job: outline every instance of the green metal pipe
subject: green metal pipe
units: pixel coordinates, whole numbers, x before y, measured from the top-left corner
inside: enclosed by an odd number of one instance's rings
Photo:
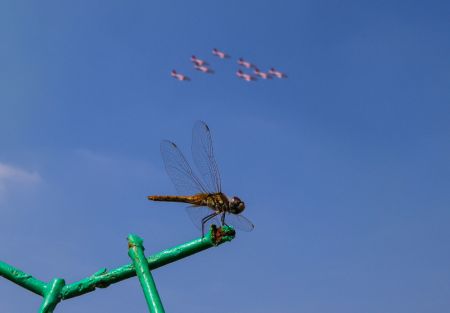
[[[0,275],[9,280],[38,295],[43,296],[46,288],[46,283],[37,279],[30,275],[25,273],[22,271],[12,266],[0,261]]]
[[[214,226],[206,236],[163,251],[151,256],[147,257],[147,261],[149,270],[153,270],[157,268],[173,262],[204,250],[224,243],[232,240],[235,235],[234,228],[226,226],[216,229]],[[112,284],[134,276],[136,275],[136,271],[132,263],[110,271],[103,269],[89,277],[74,283],[64,286],[61,294],[63,300],[78,296],[93,291],[97,288],[105,288]]]
[[[129,249],[128,253],[133,262],[133,264],[142,287],[148,306],[150,313],[165,313],[160,297],[151,273],[150,273],[148,264],[144,254],[143,240],[139,237],[135,235],[128,235],[128,243]]]
[[[61,300],[61,292],[65,284],[65,280],[60,278],[56,278],[49,282],[45,291],[44,299],[43,300],[39,313],[52,313],[56,306]]]

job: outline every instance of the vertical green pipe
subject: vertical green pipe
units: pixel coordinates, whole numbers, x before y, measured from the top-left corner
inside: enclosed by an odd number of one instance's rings
[[[163,307],[157,290],[156,285],[150,272],[148,264],[144,254],[143,240],[136,235],[128,235],[128,241],[129,251],[128,253],[133,262],[134,267],[137,275],[140,281],[149,309],[151,313],[163,313],[165,312]]]
[[[65,283],[64,279],[58,278],[56,278],[52,280],[52,281],[48,283],[46,288],[44,297],[39,313],[52,313],[56,306],[61,300],[61,293],[63,286],[64,288]]]
[[[45,283],[22,271],[10,265],[0,261],[0,275],[9,280],[21,286],[38,295],[43,296],[45,291],[45,287],[46,287]]]

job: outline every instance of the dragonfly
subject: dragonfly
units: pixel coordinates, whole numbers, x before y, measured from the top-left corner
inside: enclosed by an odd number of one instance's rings
[[[175,186],[179,195],[152,195],[147,198],[152,201],[159,201],[178,202],[190,204],[186,209],[188,214],[193,222],[202,232],[202,237],[204,237],[205,227],[213,224],[222,225],[230,225],[238,229],[246,231],[251,231],[254,227],[251,221],[241,214],[245,208],[245,204],[238,196],[228,197],[222,191],[221,177],[218,166],[215,159],[211,133],[210,129],[206,123],[202,121],[197,121],[194,125],[193,129],[191,150],[194,162],[200,175],[195,174],[185,157],[176,144],[167,140],[163,140],[160,145],[161,153],[167,174],[171,179]]]

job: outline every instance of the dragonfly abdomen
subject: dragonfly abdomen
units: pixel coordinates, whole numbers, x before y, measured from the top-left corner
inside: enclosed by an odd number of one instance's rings
[[[154,196],[148,196],[148,199],[154,201],[161,201],[174,202],[178,202],[187,203],[195,205],[202,205],[203,203],[202,199],[196,195],[194,196],[168,196],[164,195],[162,196],[156,195],[152,195]]]

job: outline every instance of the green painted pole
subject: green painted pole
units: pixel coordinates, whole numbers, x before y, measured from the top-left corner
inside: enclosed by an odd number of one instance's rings
[[[157,288],[151,273],[150,273],[148,264],[144,254],[143,240],[136,235],[128,235],[128,243],[129,249],[128,253],[133,262],[134,267],[144,293],[149,309],[151,313],[165,313]]]
[[[105,268],[101,270],[89,277],[69,285],[65,285],[65,281],[60,278],[55,278],[47,284],[16,268],[10,265],[0,261],[0,275],[22,287],[43,297],[44,298],[39,313],[52,313],[56,306],[60,301],[82,295],[93,291],[97,288],[105,288],[110,285],[131,277],[136,276],[138,271],[144,274],[146,270],[150,271],[202,251],[209,248],[217,246],[232,240],[235,236],[235,232],[233,228],[228,226],[217,228],[213,225],[206,236],[160,252],[146,258],[143,253],[138,258],[140,268],[134,264],[129,264],[110,271]],[[163,313],[164,310],[161,304],[161,310],[153,312]],[[149,275],[143,274],[144,277],[152,277]],[[149,283],[145,282],[146,286],[150,287]]]
[[[44,299],[43,300],[39,313],[52,313],[56,306],[61,300],[61,293],[63,286],[64,288],[65,283],[64,279],[56,278],[49,282],[45,291]]]
[[[20,270],[12,266],[0,261],[0,275],[9,280],[38,295],[43,296],[46,288],[46,284],[42,281],[39,280],[28,274],[27,274]]]
[[[150,270],[152,270],[212,247],[217,246],[234,239],[235,233],[234,228],[227,226],[220,228],[213,228],[203,238],[199,238],[181,245],[168,249],[148,257],[147,262]],[[113,270],[102,269],[96,273],[89,277],[74,283],[64,286],[62,293],[63,300],[78,296],[93,291],[97,288],[105,288],[110,285],[131,277],[135,276],[136,272],[132,263]]]

